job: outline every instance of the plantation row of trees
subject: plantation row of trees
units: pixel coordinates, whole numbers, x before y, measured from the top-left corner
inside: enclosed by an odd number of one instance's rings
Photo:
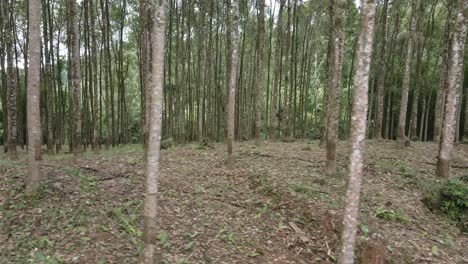
[[[233,154],[233,141],[254,138],[261,144],[261,137],[278,138],[320,138],[327,155],[326,174],[337,174],[336,147],[339,138],[349,138],[351,145],[349,180],[344,220],[343,245],[340,263],[353,263],[364,141],[365,137],[395,139],[399,147],[407,146],[410,140],[433,140],[440,143],[437,170],[439,176],[448,177],[453,143],[468,135],[467,92],[463,82],[466,69],[464,62],[467,28],[467,1],[411,0],[362,1],[360,11],[353,1],[341,0],[317,1],[282,0],[268,5],[262,0],[254,1],[192,1],[188,0],[126,1],[93,0],[75,1],[33,0],[22,2],[3,0],[0,12],[1,41],[0,45],[2,117],[3,142],[12,159],[17,158],[17,147],[28,144],[29,160],[27,191],[34,192],[39,187],[42,143],[46,144],[49,153],[59,152],[66,143],[75,155],[90,147],[97,152],[100,148],[141,141],[146,147],[147,177],[144,213],[145,225],[141,263],[152,263],[154,258],[157,217],[157,201],[161,136],[183,142],[198,140],[226,141],[228,156]]]
[[[268,1],[264,4],[244,0],[239,2],[239,24],[237,86],[234,105],[235,139],[287,137],[321,139],[325,142],[328,119],[338,121],[329,123],[338,134],[328,137],[349,138],[353,87],[352,78],[355,65],[359,13],[354,1],[341,1],[333,20],[328,19],[329,1],[302,1],[296,0]],[[150,1],[118,0],[85,0],[78,4],[68,0],[42,0],[42,9],[40,82],[42,138],[49,152],[60,151],[63,144],[69,144],[71,149],[90,148],[144,141],[147,97],[152,62],[150,47],[153,15],[150,10]],[[381,0],[377,8],[369,92],[370,97],[368,138],[402,139],[404,134],[412,140],[438,140],[441,134],[446,92],[451,36],[454,31],[455,1],[431,0],[427,1]],[[222,141],[226,136],[226,119],[229,78],[233,39],[228,25],[233,19],[228,11],[231,6],[230,1],[203,1],[173,0],[167,2],[166,46],[164,72],[163,138],[171,138],[179,142],[199,140]],[[23,146],[27,143],[26,106],[28,31],[27,1],[21,2],[4,0],[2,4],[0,57],[1,61],[1,130],[5,151],[9,144],[13,157],[16,145]],[[458,92],[462,100],[457,104],[455,141],[460,141],[466,133],[466,85],[460,85]],[[342,27],[336,48],[328,42],[330,30]],[[342,51],[330,62],[335,48]],[[336,89],[326,90],[331,80]],[[332,74],[333,66],[342,69]]]

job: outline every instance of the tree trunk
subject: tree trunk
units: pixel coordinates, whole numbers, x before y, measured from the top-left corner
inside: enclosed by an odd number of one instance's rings
[[[348,187],[346,195],[346,201],[343,225],[341,254],[339,260],[339,264],[350,264],[354,263],[354,252],[357,229],[357,222],[359,206],[359,201],[362,178],[364,144],[366,133],[366,118],[368,107],[368,95],[369,75],[372,53],[372,49],[374,21],[376,5],[372,0],[368,0],[367,4],[363,8],[361,14],[356,70],[354,81],[353,106],[351,130],[351,152],[349,170],[349,178]]]
[[[255,136],[257,144],[260,144],[261,140],[260,136],[261,130],[261,121],[263,89],[263,68],[264,52],[264,48],[265,16],[265,0],[258,0],[258,30],[257,43],[258,47],[257,68],[256,87],[257,85],[256,96],[256,105],[255,128]]]
[[[274,81],[272,89],[272,99],[270,117],[270,124],[269,137],[271,141],[275,140],[277,124],[277,114],[279,113],[278,109],[278,95],[280,88],[281,63],[282,57],[281,51],[282,41],[282,19],[283,11],[285,0],[280,0],[280,6],[278,15],[277,26],[277,34],[275,52],[275,68]]]
[[[412,13],[410,21],[410,27],[408,36],[408,40],[406,53],[406,57],[404,69],[404,73],[402,87],[402,95],[400,108],[398,125],[397,132],[397,144],[402,147],[406,146],[405,145],[405,132],[407,111],[408,97],[410,81],[410,77],[412,61],[413,49],[413,36],[416,28],[417,12],[418,0],[412,0]]]
[[[386,68],[387,48],[387,24],[388,8],[388,4],[389,0],[385,0],[383,5],[382,14],[381,31],[382,29],[382,38],[380,47],[379,51],[380,58],[379,65],[381,65],[377,70],[377,93],[375,113],[375,127],[374,136],[376,140],[382,140],[383,109],[384,105],[385,85]]]
[[[231,61],[229,87],[228,103],[227,108],[228,114],[227,123],[228,131],[227,146],[228,156],[231,156],[233,151],[234,130],[235,100],[236,91],[237,83],[237,74],[238,52],[238,40],[239,28],[238,30],[239,22],[239,7],[238,0],[232,0],[232,21],[231,25],[232,40]]]
[[[467,7],[466,1],[460,0],[457,4],[457,12],[455,20],[455,26],[452,38],[450,62],[448,73],[447,97],[445,107],[445,115],[437,160],[437,164],[436,175],[443,178],[448,178],[450,174],[450,162],[452,155],[456,124],[456,114],[460,96],[458,92],[459,88],[463,81],[462,78],[464,67],[464,50],[466,38],[467,28],[466,18],[464,12]]]
[[[15,71],[13,62],[14,58],[14,39],[15,37],[13,31],[13,15],[12,13],[14,9],[14,2],[10,3],[6,0],[5,0],[4,7],[9,7],[4,9],[4,16],[7,20],[5,33],[6,37],[6,41],[7,69],[7,92],[8,134],[8,151],[12,160],[17,160],[17,110],[17,80],[15,75]],[[10,10],[8,13],[8,9]]]
[[[149,139],[146,157],[146,192],[144,206],[144,217],[143,246],[140,256],[139,264],[154,264],[154,256],[157,240],[157,208],[158,182],[160,174],[159,170],[160,148],[161,140],[163,92],[164,78],[165,31],[165,0],[158,0],[156,6],[153,33],[154,39],[153,50],[152,87],[151,92],[146,95],[151,97],[150,111],[149,115],[151,119],[149,123]]]
[[[28,137],[28,142],[29,146],[28,151],[28,176],[26,180],[26,190],[29,194],[37,191],[40,185],[41,175],[40,167],[41,153],[41,139],[40,104],[40,72],[41,50],[40,18],[41,16],[41,5],[40,0],[30,0],[28,5],[29,11],[29,16],[28,25],[29,29],[28,40],[29,44],[28,46],[29,58],[27,94],[27,107]]]
[[[69,15],[71,31],[69,34],[71,34],[71,41],[72,63],[72,86],[73,118],[74,122],[73,129],[73,152],[75,155],[82,152],[81,135],[81,77],[80,54],[80,44],[79,23],[80,17],[79,6],[76,2],[76,0],[70,0],[70,13]]]
[[[442,122],[444,118],[444,110],[446,94],[447,78],[449,65],[450,49],[450,34],[452,25],[453,1],[448,1],[448,11],[445,25],[444,30],[444,36],[442,44],[444,48],[443,56],[442,69],[440,75],[439,86],[436,97],[435,102],[435,107],[434,111],[435,115],[434,120],[433,140],[439,143],[441,134],[442,126]]]
[[[340,104],[340,94],[342,70],[344,37],[345,13],[346,1],[342,0],[330,1],[330,17],[333,17],[333,30],[330,37],[333,41],[332,46],[332,57],[331,61],[333,69],[328,83],[329,87],[328,100],[329,102],[328,115],[326,154],[327,159],[326,166],[326,173],[329,175],[335,175],[337,170],[336,165],[336,147],[338,139],[339,108]]]

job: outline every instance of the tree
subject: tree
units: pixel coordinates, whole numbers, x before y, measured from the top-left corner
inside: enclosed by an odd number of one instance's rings
[[[272,100],[270,116],[270,125],[269,136],[270,140],[274,141],[275,139],[277,124],[277,114],[279,113],[278,104],[278,94],[280,89],[281,67],[282,54],[281,50],[282,46],[282,21],[283,11],[285,0],[280,0],[280,6],[278,15],[277,28],[276,48],[275,53],[275,72],[274,81],[272,89]]]
[[[29,146],[28,151],[28,176],[26,182],[26,191],[30,193],[35,191],[39,188],[41,176],[40,168],[41,152],[41,139],[40,104],[40,73],[41,51],[40,16],[41,17],[41,0],[30,0],[28,5],[29,11],[29,17],[28,24],[29,32],[28,36],[29,40],[28,51],[29,64],[28,71],[27,103],[28,141]]]
[[[374,21],[376,5],[373,0],[368,0],[361,12],[359,36],[358,42],[356,71],[354,79],[354,87],[351,132],[351,152],[349,170],[349,179],[347,192],[344,218],[343,222],[342,243],[341,253],[339,261],[340,264],[350,264],[354,263],[354,250],[357,227],[357,221],[361,183],[362,179],[364,142],[366,134],[366,119],[368,108],[368,96],[369,80],[370,62],[372,54]]]
[[[15,70],[13,62],[15,49],[14,45],[15,41],[13,16],[14,4],[16,4],[12,1],[4,0],[4,12],[3,16],[7,19],[6,24],[4,35],[5,33],[6,40],[7,70],[7,101],[8,141],[7,143],[8,147],[8,151],[10,154],[10,158],[14,160],[18,158],[17,155],[17,85],[17,80],[15,74]]]
[[[147,118],[150,118],[149,129],[148,146],[146,156],[146,191],[144,205],[144,217],[143,248],[140,254],[140,264],[150,264],[154,263],[154,254],[157,236],[157,208],[158,182],[160,174],[159,167],[161,136],[162,121],[164,74],[165,36],[165,22],[166,18],[165,5],[165,0],[157,0],[155,8],[155,16],[153,30],[153,58],[151,92],[146,95],[151,97],[149,107],[150,111]]]
[[[79,23],[80,17],[79,6],[76,2],[76,0],[69,0],[69,8],[70,32],[69,32],[71,40],[71,54],[72,60],[71,64],[72,72],[72,85],[71,89],[73,108],[72,106],[73,112],[73,135],[72,139],[73,153],[77,154],[81,153],[81,84],[81,77],[80,54],[80,44]]]
[[[235,101],[237,82],[237,75],[238,53],[238,42],[239,28],[238,30],[239,22],[239,7],[238,0],[232,0],[232,13],[231,30],[232,36],[231,59],[230,74],[228,99],[227,112],[227,128],[228,126],[227,132],[228,136],[227,141],[227,146],[228,156],[232,155],[233,150],[234,130]]]
[[[258,48],[257,69],[257,76],[256,80],[257,84],[256,97],[256,107],[255,130],[255,137],[258,143],[260,143],[261,123],[262,102],[263,90],[263,70],[264,52],[264,48],[265,42],[264,44],[265,21],[265,0],[258,0],[258,27],[257,44]]]
[[[333,24],[333,29],[330,33],[329,37],[332,42],[330,56],[331,54],[330,65],[330,70],[328,84],[328,99],[327,116],[328,120],[322,121],[328,123],[327,127],[326,158],[327,156],[326,169],[326,173],[329,175],[335,175],[337,170],[336,165],[336,148],[338,137],[339,107],[340,105],[340,94],[342,71],[344,36],[344,29],[345,15],[344,10],[347,2],[343,0],[332,0],[330,3],[330,20]]]
[[[444,178],[448,178],[450,174],[450,162],[452,155],[455,134],[457,109],[460,99],[459,88],[462,84],[464,65],[464,49],[466,40],[467,26],[466,15],[465,11],[468,6],[465,0],[458,0],[456,4],[457,11],[455,19],[454,32],[452,38],[449,66],[447,80],[447,95],[445,107],[445,115],[439,147],[437,162],[436,175]]]
[[[375,128],[374,135],[376,140],[382,139],[383,115],[384,100],[385,90],[386,62],[388,56],[387,51],[387,24],[388,8],[388,4],[389,0],[384,0],[382,11],[382,19],[381,24],[382,38],[379,50],[379,54],[380,58],[379,65],[383,65],[377,69],[378,74],[377,77],[377,93],[375,113]]]
[[[413,43],[414,45],[413,36],[416,28],[417,12],[418,0],[412,0],[412,13],[410,21],[410,25],[407,44],[405,65],[404,68],[404,73],[402,87],[402,93],[398,124],[397,133],[397,144],[400,146],[405,146],[406,142],[405,130],[406,124],[407,109],[410,80],[411,69],[413,53]]]

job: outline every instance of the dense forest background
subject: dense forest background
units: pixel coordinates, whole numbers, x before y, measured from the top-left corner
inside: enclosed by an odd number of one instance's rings
[[[67,7],[70,1],[42,0],[41,109],[42,136],[49,149],[59,151],[62,144],[72,144],[73,119],[72,92],[72,51],[69,33],[72,22],[79,26],[81,81],[80,105],[81,139],[84,147],[142,142],[145,118],[145,86],[148,82],[151,57],[148,47],[151,40],[152,15],[147,1],[118,0],[82,1],[78,5],[77,22]],[[255,133],[257,83],[262,81],[261,98],[261,134],[265,139],[271,129],[276,129],[276,134],[284,137],[319,139],[324,111],[324,89],[327,77],[327,47],[329,27],[328,16],[328,1],[266,1],[265,16],[263,79],[258,81],[259,33],[256,1],[240,0],[239,5],[240,21],[235,124],[235,139],[242,140],[253,138]],[[415,32],[410,35],[411,1],[399,0],[391,1],[385,0],[378,5],[371,72],[368,137],[375,137],[378,125],[384,138],[394,139],[396,135],[404,71],[405,53],[409,40],[414,41],[413,61],[411,67],[409,100],[406,122],[407,135],[412,139],[433,140],[439,133],[441,105],[436,102],[441,99],[446,76],[448,45],[453,27],[450,18],[454,13],[452,1],[433,0],[420,2],[415,17]],[[164,88],[163,138],[183,142],[193,141],[201,138],[211,141],[222,141],[224,137],[228,69],[231,42],[228,24],[230,20],[229,1],[178,1],[168,1]],[[18,144],[24,147],[27,141],[26,112],[26,95],[27,73],[24,62],[27,58],[27,1],[6,1],[2,3],[0,55],[1,61],[1,99],[0,132],[3,136],[2,143],[7,141],[8,121],[7,108],[12,106],[17,116],[14,129]],[[339,119],[339,138],[348,138],[351,117],[352,79],[358,28],[359,9],[352,0],[346,1],[344,25],[345,29]],[[464,95],[457,112],[457,142],[466,134],[466,77],[459,93]],[[7,97],[7,87],[14,87],[16,95],[13,103]]]

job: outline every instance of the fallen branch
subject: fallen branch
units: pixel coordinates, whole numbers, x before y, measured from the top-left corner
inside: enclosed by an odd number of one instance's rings
[[[452,164],[450,165],[452,168],[467,169],[468,167],[468,165],[463,165]],[[436,166],[438,164],[431,162],[423,162],[426,164],[432,165]]]
[[[305,243],[309,242],[309,239],[305,236],[305,232],[298,227],[295,223],[291,222],[287,223],[290,225],[292,229],[296,232],[303,243]]]

